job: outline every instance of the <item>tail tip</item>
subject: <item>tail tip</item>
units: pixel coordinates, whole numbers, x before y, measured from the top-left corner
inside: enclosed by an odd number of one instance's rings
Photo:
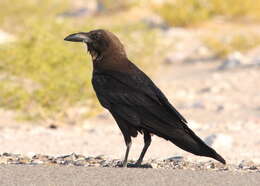
[[[226,163],[225,159],[220,156],[219,154],[215,154],[215,156],[213,158],[225,165],[226,165]]]
[[[222,164],[226,165],[226,163],[225,159],[221,158],[223,159],[219,160]]]

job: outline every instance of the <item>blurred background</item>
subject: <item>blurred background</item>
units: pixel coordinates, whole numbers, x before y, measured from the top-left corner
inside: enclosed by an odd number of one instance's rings
[[[246,159],[260,162],[260,81],[260,0],[123,0],[0,0],[0,131],[0,152],[57,154],[74,152],[94,155],[103,154],[118,158],[123,156],[124,150],[124,142],[119,130],[110,115],[98,103],[91,85],[92,62],[90,57],[81,45],[62,41],[68,34],[81,31],[88,31],[100,28],[107,29],[115,33],[125,45],[129,58],[151,77],[167,96],[172,103],[184,116],[190,122],[189,126],[210,145],[230,161],[240,161]],[[155,142],[147,154],[147,158],[165,158],[176,155],[184,155],[189,158],[197,158],[180,150],[173,145],[155,137]],[[137,158],[142,147],[142,137],[134,148],[131,158]],[[105,136],[110,136],[105,142],[99,143]],[[166,148],[158,149],[159,145]]]

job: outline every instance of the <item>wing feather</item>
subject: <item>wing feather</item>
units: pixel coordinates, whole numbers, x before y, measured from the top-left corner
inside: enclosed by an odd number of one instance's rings
[[[156,118],[163,123],[170,126],[175,127],[179,127],[183,128],[183,123],[184,125],[188,122],[184,118],[169,102],[162,92],[156,86],[148,76],[141,72],[138,72],[134,74],[127,74],[119,72],[111,71],[107,71],[104,73],[96,74],[93,78],[93,85],[96,92],[98,96],[99,100],[103,106],[109,109],[114,105],[121,105],[122,109],[124,106],[130,110],[139,110],[139,112],[146,112],[153,115],[153,119]]]

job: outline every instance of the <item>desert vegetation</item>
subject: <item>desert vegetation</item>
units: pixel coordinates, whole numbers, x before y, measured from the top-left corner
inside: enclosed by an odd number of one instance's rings
[[[163,61],[163,57],[167,50],[171,50],[168,45],[162,42],[163,34],[160,25],[166,25],[167,30],[174,27],[183,27],[189,29],[203,27],[207,22],[221,19],[228,24],[231,20],[235,22],[257,22],[260,17],[260,1],[226,0],[227,1],[186,0],[166,1],[160,4],[144,1],[112,1],[108,0],[95,2],[95,10],[86,7],[84,16],[79,15],[81,5],[69,0],[27,0],[22,2],[18,0],[0,0],[0,29],[11,34],[15,40],[0,45],[0,107],[16,110],[22,113],[22,119],[28,119],[61,118],[66,117],[68,109],[81,105],[88,108],[83,113],[84,117],[98,113],[99,109],[90,81],[92,69],[90,57],[82,52],[83,46],[64,43],[63,38],[70,33],[80,31],[87,31],[100,27],[108,29],[116,33],[127,47],[129,57],[148,72],[153,71]],[[234,51],[244,52],[257,46],[260,42],[260,37],[258,33],[249,33],[243,32],[227,37],[215,37],[215,35],[208,35],[202,38],[202,42],[217,56],[222,58]],[[154,14],[162,19],[159,24],[153,28],[142,18],[146,17],[149,21]]]

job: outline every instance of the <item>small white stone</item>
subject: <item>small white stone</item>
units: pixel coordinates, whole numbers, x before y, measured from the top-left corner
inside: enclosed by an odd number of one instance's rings
[[[25,155],[31,158],[37,154],[34,152],[29,152]]]

